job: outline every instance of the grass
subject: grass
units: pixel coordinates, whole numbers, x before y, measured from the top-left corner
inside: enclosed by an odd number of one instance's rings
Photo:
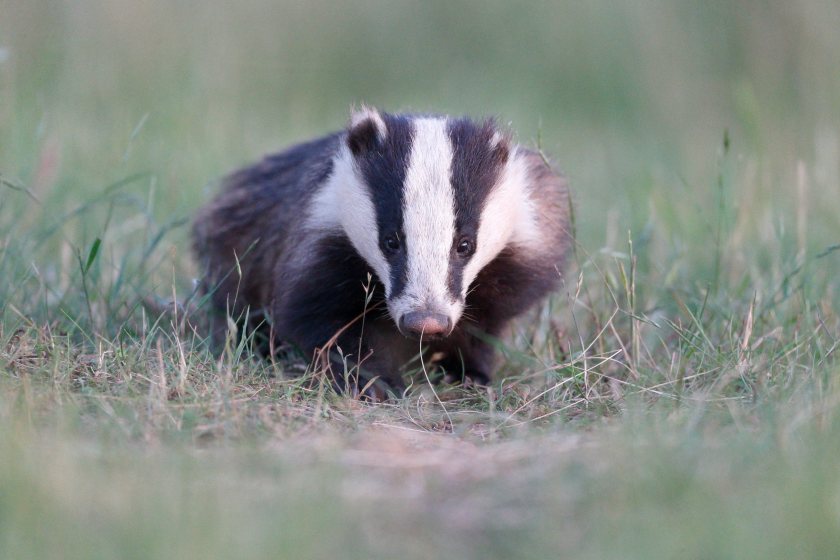
[[[75,2],[0,4],[0,366],[0,558],[394,558],[828,558],[840,547],[840,385],[840,245],[840,70],[837,7],[804,2],[650,3],[621,9],[603,2],[513,9],[506,3],[353,5],[254,2],[243,6]],[[216,360],[178,314],[161,314],[143,300],[189,299],[195,274],[186,227],[196,208],[213,194],[217,177],[262,153],[342,125],[350,105],[361,100],[389,108],[501,115],[526,143],[537,144],[567,171],[574,189],[577,242],[562,291],[519,323],[499,348],[505,359],[495,384],[485,389],[429,386],[421,372],[406,398],[377,405],[331,393],[299,359],[259,363],[239,344]]]

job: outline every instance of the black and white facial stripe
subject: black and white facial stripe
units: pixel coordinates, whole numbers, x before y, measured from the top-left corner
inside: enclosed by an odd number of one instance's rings
[[[332,176],[316,197],[309,220],[310,227],[342,229],[361,256],[369,263],[385,288],[389,311],[400,330],[413,330],[410,318],[425,331],[446,336],[461,317],[468,288],[480,270],[510,243],[526,247],[536,244],[534,211],[527,193],[526,169],[506,140],[490,122],[480,124],[464,119],[396,116],[365,109],[353,115],[345,144],[336,158]]]
[[[509,147],[506,139],[496,130],[491,120],[478,126],[465,118],[448,122],[448,130],[453,149],[453,157],[451,169],[451,182],[455,208],[455,235],[450,262],[449,281],[449,290],[453,297],[465,297],[463,282],[464,270],[477,250],[478,231],[487,198],[499,181],[509,156]]]
[[[412,121],[407,116],[381,116],[377,113],[370,113],[357,124],[351,127],[347,141],[353,156],[356,168],[375,208],[377,239],[381,252],[390,270],[387,286],[389,297],[402,292],[408,279],[407,270],[406,235],[403,227],[404,189],[414,133]]]

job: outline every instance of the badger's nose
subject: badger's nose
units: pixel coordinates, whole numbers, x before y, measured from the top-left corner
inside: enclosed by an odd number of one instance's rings
[[[438,313],[421,312],[410,312],[405,314],[400,318],[399,329],[404,335],[414,337],[422,337],[439,338],[448,335],[451,329],[451,324],[450,320],[446,315]]]

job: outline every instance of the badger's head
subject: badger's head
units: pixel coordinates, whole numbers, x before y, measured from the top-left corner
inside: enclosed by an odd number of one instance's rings
[[[328,186],[321,196],[330,197],[331,212],[357,251],[373,269],[384,288],[390,315],[405,336],[442,337],[449,335],[461,317],[469,288],[480,271],[507,246],[533,236],[531,201],[527,193],[527,173],[505,135],[499,132],[492,121],[477,123],[464,119],[391,115],[364,108],[353,115]]]

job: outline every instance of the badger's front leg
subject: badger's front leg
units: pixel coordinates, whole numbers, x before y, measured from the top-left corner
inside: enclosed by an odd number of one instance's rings
[[[400,397],[405,388],[401,368],[396,367],[410,360],[411,350],[403,337],[394,334],[393,325],[383,323],[390,322],[389,318],[373,318],[377,313],[377,309],[339,316],[333,315],[328,319],[322,314],[300,314],[290,307],[284,315],[289,321],[284,329],[286,338],[312,359],[316,368],[325,373],[337,392],[368,396],[378,401],[388,397],[388,392]],[[312,296],[320,300],[328,294],[321,294]]]
[[[364,326],[351,325],[338,336],[330,340],[326,346],[317,348],[313,351],[317,367],[326,373],[338,392],[381,400],[388,398],[389,394],[400,397],[406,388],[403,378],[403,368],[396,365],[409,362],[411,349],[407,348],[406,341],[397,339],[390,341],[385,340],[392,337],[393,328],[383,329],[374,322],[365,321]]]
[[[386,397],[389,392],[400,397],[405,388],[401,365],[409,361],[412,355],[409,341],[396,332],[389,318],[373,318],[377,310],[363,311],[359,314],[347,315],[340,318],[333,316],[328,320],[316,314],[306,316],[289,313],[285,316],[295,322],[294,328],[288,331],[288,339],[314,360],[317,368],[326,373],[338,392],[345,392],[355,395],[365,394],[379,400]]]
[[[399,367],[411,358],[409,342],[399,335],[385,308],[383,287],[370,274],[366,263],[354,253],[345,237],[323,239],[313,244],[294,244],[291,253],[277,265],[271,315],[274,321],[276,339],[292,343],[330,374],[330,380],[338,391],[356,393],[370,384],[370,396],[384,397],[387,390],[399,395],[405,387]]]
[[[481,338],[481,334],[468,327],[458,326],[447,339],[433,343],[431,347],[433,353],[441,352],[443,356],[438,365],[445,371],[444,383],[456,383],[471,382],[478,385],[489,385],[495,366],[495,351],[491,345]]]

